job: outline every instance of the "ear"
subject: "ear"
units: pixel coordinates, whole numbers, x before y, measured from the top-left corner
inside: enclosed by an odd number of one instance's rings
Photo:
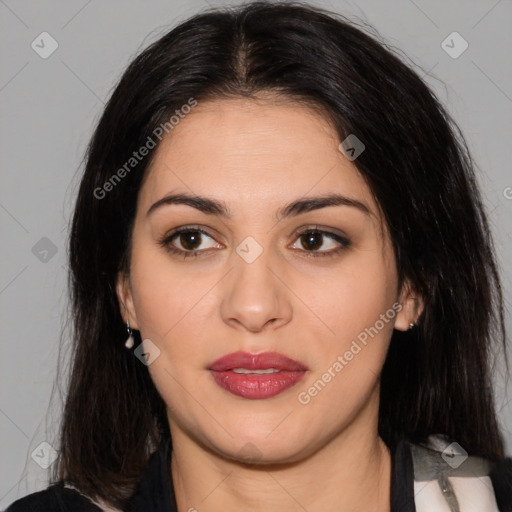
[[[128,274],[122,271],[118,273],[116,281],[116,292],[119,303],[121,315],[125,323],[128,320],[132,329],[139,330],[134,304],[130,278]]]
[[[408,280],[403,284],[399,299],[402,309],[398,313],[395,321],[394,328],[401,331],[406,331],[410,328],[410,324],[415,324],[423,311],[424,307],[424,303],[423,299],[412,286]]]

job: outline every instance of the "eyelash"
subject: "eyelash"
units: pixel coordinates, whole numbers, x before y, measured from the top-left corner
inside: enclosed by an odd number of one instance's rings
[[[324,235],[339,243],[341,246],[335,249],[328,251],[310,251],[304,250],[306,257],[332,257],[337,255],[350,246],[350,241],[346,238],[338,234],[316,228],[307,228],[294,234],[297,239],[304,235],[311,233],[316,233]],[[170,242],[179,235],[185,233],[200,233],[209,237],[212,238],[207,232],[197,227],[191,226],[185,226],[176,229],[171,233],[165,236],[159,240],[159,244],[170,253],[181,256],[185,259],[191,257],[197,257],[201,255],[201,251],[185,251],[172,246]]]

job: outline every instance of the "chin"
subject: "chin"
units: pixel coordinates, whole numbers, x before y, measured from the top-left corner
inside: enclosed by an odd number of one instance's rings
[[[210,444],[218,454],[224,458],[247,465],[271,465],[292,463],[300,461],[314,451],[314,447],[309,444],[305,444],[305,433],[294,437],[284,430],[279,435],[277,431],[268,436],[269,429],[264,432],[259,435],[255,433],[251,435],[246,432],[242,433],[232,432],[234,436],[226,446],[225,441],[221,444],[216,444],[214,440],[210,440]]]

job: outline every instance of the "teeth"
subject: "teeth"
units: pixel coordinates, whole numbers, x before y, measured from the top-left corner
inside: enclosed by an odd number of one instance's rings
[[[247,374],[265,374],[276,373],[280,371],[278,369],[272,368],[256,370],[250,370],[243,368],[235,368],[231,370],[236,373]]]

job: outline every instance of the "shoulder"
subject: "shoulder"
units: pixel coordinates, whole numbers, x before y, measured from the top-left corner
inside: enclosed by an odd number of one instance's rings
[[[76,490],[72,488],[65,487],[61,484],[54,484],[44,490],[33,493],[17,500],[8,507],[5,512],[103,512],[100,508],[91,501]]]
[[[452,442],[442,435],[429,436],[428,442],[424,444],[410,444],[412,458],[414,470],[414,490],[416,505],[420,507],[429,503],[438,503],[457,504],[462,511],[475,509],[496,512],[512,512],[512,458],[504,458],[498,461],[493,461],[470,455],[456,442]],[[475,504],[479,504],[476,508],[472,508]]]

